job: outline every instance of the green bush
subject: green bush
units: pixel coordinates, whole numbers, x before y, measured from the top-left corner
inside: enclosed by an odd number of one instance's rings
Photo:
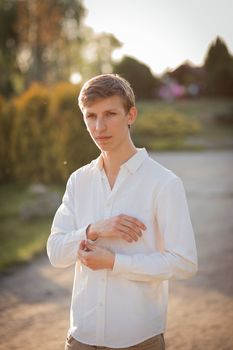
[[[82,165],[88,163],[91,159],[97,155],[97,150],[92,142],[88,133],[87,133],[81,112],[78,107],[77,99],[80,87],[72,85],[68,83],[58,83],[53,89],[51,96],[50,114],[53,121],[52,140],[52,147],[57,163],[58,175],[59,179],[65,180],[70,173]],[[54,173],[53,178],[58,177]]]
[[[81,113],[78,107],[77,98],[79,91],[79,87],[68,83],[60,83],[50,88],[38,84],[34,84],[20,96],[7,102],[2,98],[0,98],[0,163],[1,167],[0,178],[0,182],[5,182],[9,179],[19,182],[35,182],[40,181],[46,183],[66,181],[70,173],[84,164],[89,162],[93,157],[97,156],[97,150],[90,138],[86,130]]]
[[[19,180],[40,181],[48,182],[50,179],[50,175],[48,170],[51,154],[50,150],[51,142],[50,134],[51,120],[49,117],[50,94],[47,88],[38,84],[34,84],[23,94],[17,98],[14,102],[16,109],[13,127],[12,148],[12,156],[15,175],[15,178]]]
[[[12,180],[14,176],[13,173],[12,154],[11,152],[12,146],[13,120],[14,116],[15,116],[13,103],[8,102],[0,95],[0,182],[6,182]]]
[[[222,125],[227,127],[232,128],[233,124],[233,108],[231,105],[231,109],[229,109],[223,113],[223,111],[220,115],[220,113],[216,114],[214,119],[217,124]]]
[[[164,109],[166,110],[153,112],[150,110],[145,110],[140,113],[132,132],[133,137],[136,143],[140,146],[145,146],[149,149],[159,149],[180,148],[185,137],[199,133],[201,131],[202,127],[200,122],[196,120],[191,120],[181,113],[168,109]]]
[[[5,182],[9,180],[19,182],[33,182],[38,181],[46,183],[59,182],[65,182],[71,172],[95,158],[100,153],[90,138],[83,121],[82,115],[78,107],[77,99],[80,88],[69,83],[61,82],[49,88],[42,85],[34,84],[20,96],[9,101],[0,98],[0,182]],[[139,117],[132,129],[132,136],[137,146],[144,146],[150,149],[178,149],[183,147],[183,141],[187,136],[197,134],[201,129],[201,124],[193,118],[189,117],[176,110],[169,109],[163,105],[161,108],[154,104],[145,103],[139,106]]]

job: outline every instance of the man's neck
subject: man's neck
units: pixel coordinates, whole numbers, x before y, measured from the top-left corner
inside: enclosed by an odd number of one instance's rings
[[[107,176],[117,176],[118,173],[121,165],[131,158],[136,152],[137,154],[137,150],[136,148],[132,142],[129,143],[129,144],[116,150],[107,152],[102,152],[103,164],[105,171]]]

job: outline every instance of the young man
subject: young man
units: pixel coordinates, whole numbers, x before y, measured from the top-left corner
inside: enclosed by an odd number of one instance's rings
[[[66,267],[75,264],[75,273],[71,309],[70,327],[66,343],[66,349],[96,350],[104,347],[155,350],[165,349],[163,333],[165,332],[168,295],[168,280],[191,277],[197,271],[197,259],[195,242],[184,190],[181,180],[172,172],[150,158],[145,149],[137,149],[130,138],[130,125],[135,122],[137,114],[133,92],[128,82],[117,75],[107,74],[95,77],[84,84],[79,96],[79,103],[88,132],[101,152],[100,156],[89,164],[75,171],[69,178],[63,200],[55,215],[47,245],[49,259],[54,267]]]

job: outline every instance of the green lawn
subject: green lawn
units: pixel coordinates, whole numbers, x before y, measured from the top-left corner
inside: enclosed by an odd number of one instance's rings
[[[0,237],[1,241],[0,248],[0,271],[13,264],[25,262],[44,250],[46,245],[46,241],[50,232],[50,229],[53,217],[51,217],[40,219],[34,219],[30,221],[24,221],[20,216],[20,211],[23,205],[29,201],[31,196],[26,186],[13,184],[0,185]],[[60,192],[62,192],[63,188],[60,188]]]
[[[140,147],[144,145],[149,149],[154,150],[202,150],[208,148],[223,148],[232,147],[233,131],[233,99],[227,99],[221,98],[211,99],[203,98],[201,99],[187,99],[168,102],[160,101],[147,101],[138,103],[138,120],[132,130],[132,133],[135,141]],[[178,119],[175,121],[171,118],[172,114],[176,115]],[[224,118],[227,117],[228,122]],[[166,124],[168,130],[166,131]]]
[[[136,105],[138,105],[139,112],[143,112],[145,110],[162,111],[167,108],[170,108],[175,111],[183,113],[189,117],[196,118],[204,121],[205,120],[211,118],[212,120],[214,116],[221,113],[225,113],[229,111],[229,110],[233,108],[233,99],[225,98],[212,98],[214,99],[206,98],[199,99],[186,99],[176,100],[169,102],[160,101],[160,100],[140,102]]]

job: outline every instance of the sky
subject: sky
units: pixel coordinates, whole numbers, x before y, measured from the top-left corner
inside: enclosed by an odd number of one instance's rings
[[[196,65],[202,65],[209,45],[218,35],[225,41],[231,53],[233,54],[233,0],[115,0],[84,0],[83,2],[88,12],[86,16],[85,24],[93,28],[96,33],[104,32],[113,33],[123,44],[122,48],[114,53],[115,59],[119,59],[125,55],[131,56],[148,65],[151,69],[153,73],[159,75],[168,69],[174,69],[187,60]]]

